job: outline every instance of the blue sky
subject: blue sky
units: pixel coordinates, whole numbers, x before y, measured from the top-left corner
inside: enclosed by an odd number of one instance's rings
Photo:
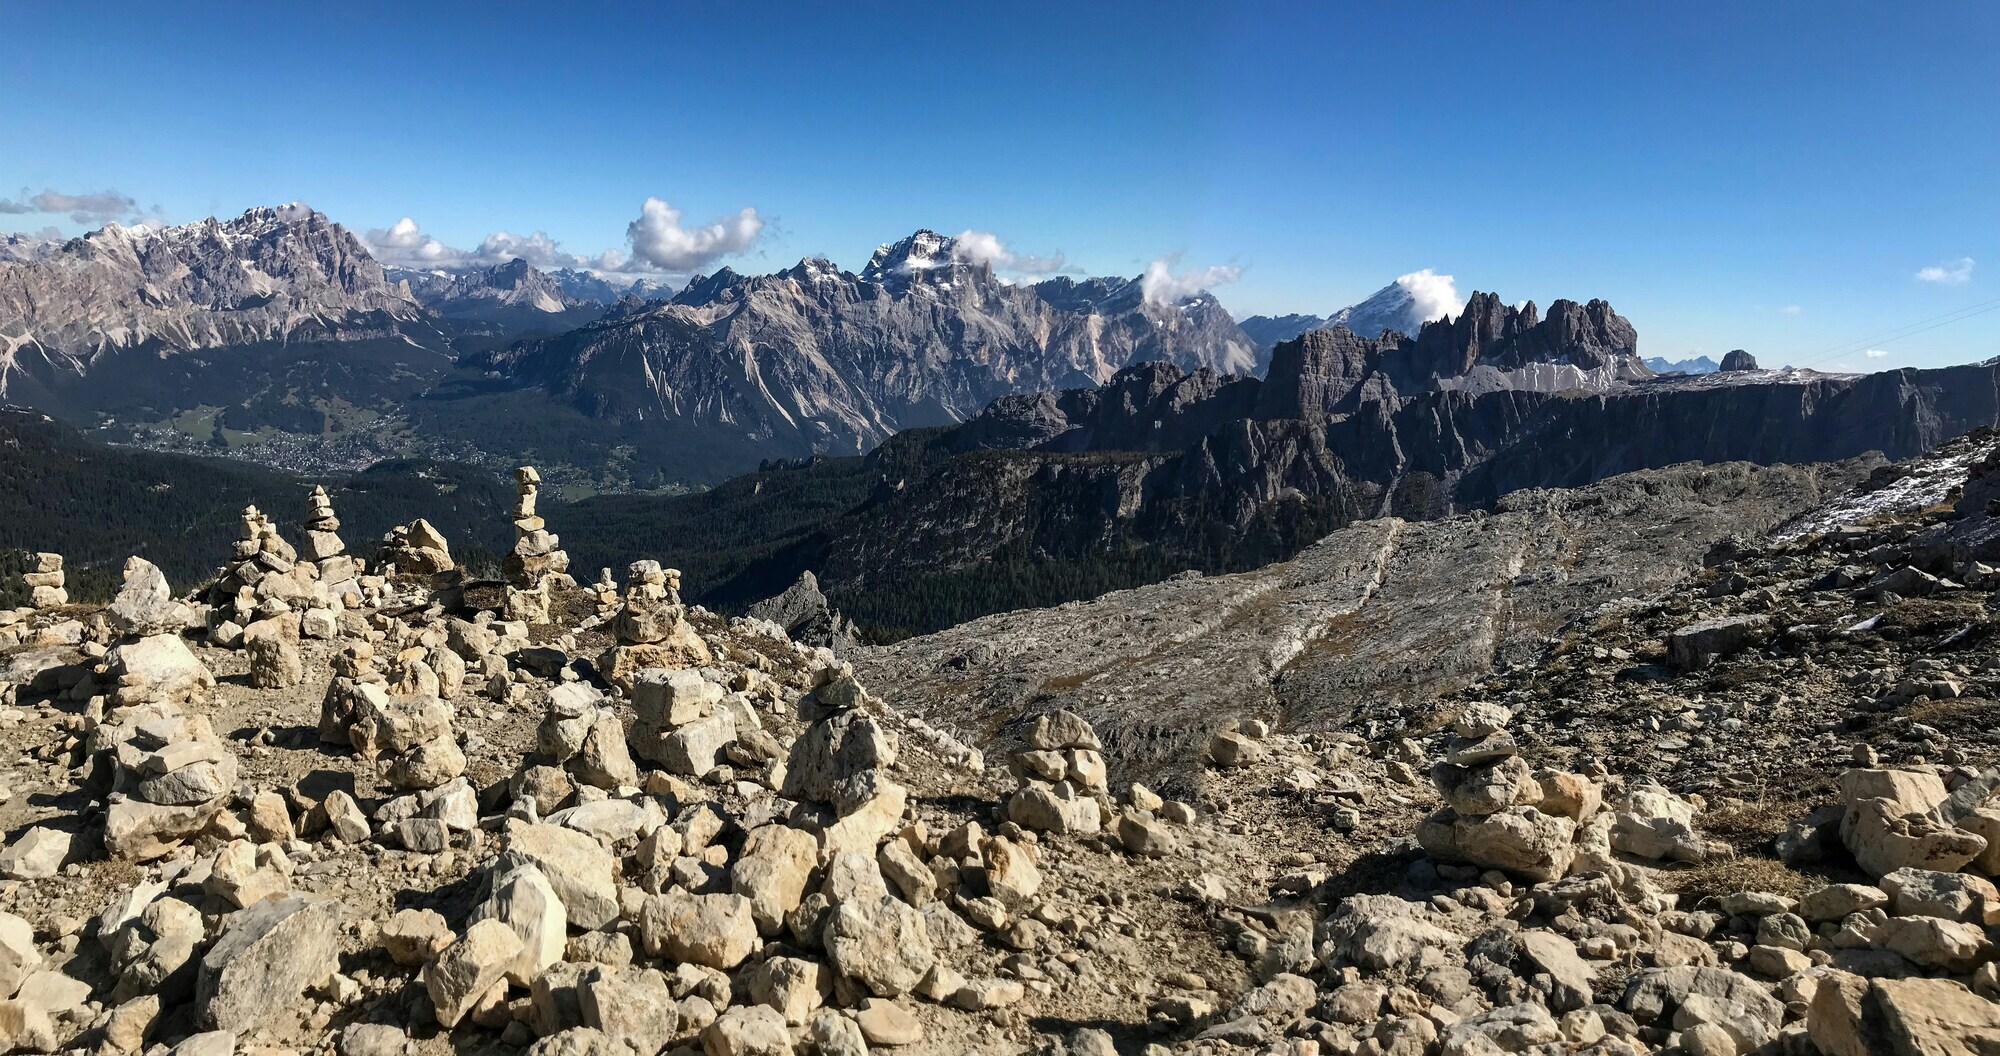
[[[631,252],[626,231],[650,196],[672,204],[688,229],[754,209],[762,228],[730,265],[768,271],[816,253],[857,269],[875,245],[917,228],[991,231],[1018,255],[1053,256],[1089,273],[1136,274],[1161,254],[1181,253],[1179,267],[1241,269],[1217,294],[1236,312],[1327,312],[1426,266],[1509,300],[1605,297],[1640,328],[1643,352],[1673,357],[1745,346],[1766,361],[1866,368],[1968,361],[2000,354],[2000,310],[1890,340],[1902,328],[2000,298],[2000,6],[1989,4],[1403,4],[1360,7],[1206,4],[802,5],[346,3],[303,15],[268,5],[61,5],[0,0],[12,46],[0,82],[0,198],[113,190],[171,222],[299,199],[357,230],[386,229],[406,215],[446,246],[470,249],[494,231],[545,232],[570,253]],[[84,229],[62,213],[0,214],[0,230]],[[670,225],[665,246],[700,254],[705,243]],[[739,222],[717,236],[707,254],[745,242]]]

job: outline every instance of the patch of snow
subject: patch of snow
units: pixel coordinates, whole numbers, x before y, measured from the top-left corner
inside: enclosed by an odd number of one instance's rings
[[[1773,534],[1778,540],[1831,531],[1843,525],[1861,523],[1879,515],[1908,513],[1944,501],[1951,489],[1965,482],[1972,466],[1992,455],[2000,440],[1950,445],[1941,451],[1906,463],[1904,474],[1878,487],[1863,486],[1789,522]]]

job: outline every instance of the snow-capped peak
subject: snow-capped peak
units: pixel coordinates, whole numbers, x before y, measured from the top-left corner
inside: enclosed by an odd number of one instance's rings
[[[927,229],[922,229],[899,241],[880,245],[862,274],[862,279],[887,285],[905,283],[910,276],[955,263],[956,240]]]
[[[1464,307],[1465,299],[1457,293],[1453,275],[1438,275],[1433,269],[1425,268],[1399,277],[1361,302],[1339,310],[1327,318],[1326,326],[1342,326],[1360,335],[1372,337],[1386,329],[1414,336],[1425,323],[1456,314]]]

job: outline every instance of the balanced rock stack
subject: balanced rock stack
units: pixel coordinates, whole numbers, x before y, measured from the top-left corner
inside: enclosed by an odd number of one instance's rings
[[[440,532],[424,518],[418,518],[409,524],[396,526],[387,533],[377,557],[380,571],[415,576],[428,576],[450,571],[455,568],[447,542]]]
[[[1023,828],[1061,834],[1091,835],[1101,831],[1104,805],[1098,797],[1108,797],[1107,771],[1098,736],[1083,718],[1066,710],[1038,718],[1027,738],[1028,748],[1013,754],[1009,767],[1023,785],[1008,803],[1007,817]]]
[[[1585,807],[1595,808],[1595,803],[1545,803],[1545,789],[1520,754],[1512,735],[1505,729],[1510,717],[1505,707],[1480,701],[1461,708],[1444,760],[1433,767],[1432,777],[1446,805],[1419,825],[1418,841],[1434,859],[1499,869],[1540,883],[1566,876],[1576,855],[1575,835]]]
[[[122,638],[105,656],[105,673],[116,683],[111,702],[118,707],[161,701],[179,703],[202,699],[215,685],[214,676],[179,636],[194,616],[188,606],[172,597],[166,578],[158,568],[141,558],[131,557],[125,565],[123,587],[107,611],[107,620]]]
[[[340,525],[324,487],[315,485],[308,499],[308,514],[301,527],[305,533],[305,542],[308,559],[318,562],[345,553],[345,544],[337,533]]]
[[[596,605],[597,615],[602,619],[609,619],[616,615],[621,603],[621,598],[618,585],[609,568],[600,569],[600,577],[589,589],[592,598]]]
[[[1432,778],[1446,805],[1418,825],[1418,843],[1437,861],[1495,869],[1538,883],[1582,873],[1604,873],[1617,884],[1645,882],[1634,869],[1662,861],[1698,863],[1729,853],[1727,845],[1704,840],[1695,826],[1701,804],[1648,781],[1627,785],[1614,777],[1615,796],[1591,776],[1547,768],[1531,769],[1506,727],[1511,717],[1505,707],[1487,702],[1472,702],[1461,707],[1443,760],[1432,768]]]
[[[304,676],[295,648],[301,635],[326,639],[336,633],[336,610],[363,600],[352,560],[343,556],[302,560],[269,519],[253,505],[245,508],[241,516],[239,538],[232,546],[231,559],[205,589],[210,644],[252,650],[253,683],[260,688],[278,688],[294,684]],[[330,516],[322,491],[316,491],[315,511],[323,509]],[[309,527],[309,548],[325,545]],[[316,517],[308,520],[308,527],[320,520]]]
[[[233,546],[233,561],[222,578],[222,586],[239,591],[249,589],[256,598],[291,596],[290,586],[276,583],[271,577],[291,573],[297,562],[297,550],[284,540],[268,517],[251,504],[242,513],[239,539]]]
[[[780,791],[785,798],[830,806],[834,815],[819,824],[821,860],[826,862],[843,851],[859,851],[872,855],[880,841],[900,828],[909,793],[888,775],[898,756],[898,738],[868,712],[874,704],[853,674],[851,665],[844,663],[818,670],[814,690],[800,701],[799,714],[812,722],[790,748]]]
[[[548,623],[550,587],[557,582],[567,582],[568,555],[559,548],[559,538],[547,530],[544,519],[537,514],[537,500],[540,483],[539,473],[532,467],[524,465],[515,471],[519,499],[513,514],[513,523],[517,533],[516,545],[503,563],[509,587],[507,595],[507,614],[509,618],[538,623]]]
[[[55,553],[44,552],[35,554],[36,565],[34,570],[24,574],[24,581],[30,592],[30,603],[34,608],[43,609],[60,607],[68,603],[62,555]]]
[[[579,784],[614,792],[639,785],[639,774],[627,747],[625,731],[616,713],[599,690],[581,681],[560,683],[550,690],[547,710],[537,735],[537,750],[542,759],[535,764],[562,768]]]
[[[393,681],[374,671],[372,646],[356,641],[336,659],[334,679],[322,704],[318,735],[323,742],[350,745],[366,760],[386,756],[394,760],[386,776],[391,784],[403,789],[434,789],[460,776],[468,763],[453,731],[454,711],[440,696],[441,680],[427,660],[430,651],[416,646],[398,655]]]
[[[146,860],[161,857],[203,829],[232,802],[236,792],[239,763],[233,751],[215,734],[205,717],[184,714],[176,705],[164,701],[117,708],[91,732],[85,746],[98,782],[107,799],[104,842],[113,857]]]
[[[673,569],[663,569],[657,561],[643,560],[630,565],[623,604],[612,620],[610,630],[618,642],[601,656],[598,664],[601,675],[617,688],[630,693],[639,672],[649,668],[681,669],[708,663],[714,658],[707,645],[688,621],[678,593],[680,573]]]
[[[674,774],[697,778],[706,776],[720,764],[722,752],[738,738],[737,716],[746,710],[721,707],[726,689],[695,670],[670,670],[656,668],[639,671],[630,692],[635,717],[630,736],[633,754]],[[752,713],[747,721],[756,721]]]
[[[315,485],[309,497],[307,518],[301,523],[306,559],[315,563],[323,590],[316,592],[326,607],[336,610],[359,604],[364,597],[357,580],[363,570],[357,560],[346,554],[344,542],[337,533],[340,523],[324,487]]]

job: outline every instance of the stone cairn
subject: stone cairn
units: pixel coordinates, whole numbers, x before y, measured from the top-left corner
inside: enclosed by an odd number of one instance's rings
[[[308,513],[302,525],[306,558],[315,564],[322,589],[316,592],[316,599],[325,603],[321,606],[334,612],[361,604],[365,599],[358,580],[364,569],[359,561],[346,553],[345,544],[337,533],[341,524],[323,486],[315,486],[308,499]],[[311,637],[331,637],[314,633],[309,617],[307,635]]]
[[[106,794],[105,846],[113,857],[144,860],[161,857],[201,831],[233,802],[237,788],[238,760],[202,715],[187,715],[175,704],[164,700],[114,709],[91,734],[86,747],[95,764],[93,771]]]
[[[722,751],[738,739],[739,718],[746,730],[758,722],[753,711],[741,706],[724,706],[725,688],[694,670],[668,670],[656,668],[640,671],[630,692],[635,718],[630,735],[632,750],[638,757],[676,775],[703,778],[718,765]]]
[[[1007,817],[1025,829],[1061,834],[1094,835],[1103,827],[1103,806],[1097,797],[1108,794],[1107,771],[1098,736],[1084,718],[1066,710],[1038,718],[1027,737],[1027,748],[1010,756],[1010,769],[1022,785],[1007,804]]]
[[[124,567],[124,585],[107,612],[107,620],[120,637],[119,643],[111,647],[104,658],[105,670],[115,684],[110,703],[119,707],[164,701],[177,704],[203,699],[216,683],[212,674],[192,652],[179,634],[194,618],[189,606],[173,598],[163,572],[142,558],[131,557]]]
[[[1670,860],[1697,863],[1726,852],[1726,847],[1702,839],[1694,824],[1700,806],[1650,782],[1627,788],[1608,802],[1602,784],[1589,776],[1550,769],[1532,769],[1506,727],[1511,717],[1505,706],[1476,701],[1460,708],[1444,759],[1432,767],[1432,779],[1445,805],[1418,825],[1417,841],[1447,873],[1453,864],[1500,871],[1535,882],[1553,881],[1574,873],[1603,872],[1618,882],[1640,879],[1628,865]]]
[[[201,716],[184,716],[180,706],[205,699],[216,681],[179,634],[194,618],[188,606],[172,598],[164,575],[150,563],[134,556],[125,564],[125,584],[106,614],[121,640],[104,655],[105,673],[115,684],[104,721],[92,730],[86,750],[96,762],[92,771],[107,799],[105,843],[113,855],[140,859],[159,857],[203,828],[234,797],[238,761]]]
[[[451,571],[456,567],[450,554],[447,542],[440,532],[424,518],[418,518],[409,524],[394,527],[385,536],[377,560],[380,571],[415,576],[429,576]]]
[[[540,478],[534,467],[524,466],[514,471],[519,499],[512,517],[517,537],[513,550],[502,564],[507,583],[507,618],[537,623],[548,623],[551,587],[573,583],[567,575],[568,555],[559,548],[559,537],[547,530],[545,520],[536,513]]]
[[[242,645],[241,628],[257,619],[260,600],[276,593],[293,594],[289,589],[279,590],[277,580],[266,583],[267,575],[291,572],[296,560],[296,552],[277,532],[266,516],[254,505],[248,505],[241,513],[238,540],[233,544],[230,560],[223,566],[207,589],[206,599],[210,607],[210,638],[215,644],[232,648]]]
[[[602,568],[598,580],[590,586],[589,591],[596,606],[596,614],[602,620],[607,620],[615,616],[621,604],[621,599],[619,587],[609,568]]]
[[[901,827],[908,791],[888,776],[899,755],[899,739],[869,712],[882,709],[859,684],[849,663],[825,667],[815,673],[815,688],[799,703],[799,716],[811,722],[790,748],[780,789],[783,798],[825,805],[833,812],[819,820],[820,860],[829,861],[846,850],[873,854],[880,842]]]
[[[642,560],[629,565],[625,596],[609,627],[617,642],[600,657],[599,670],[604,678],[622,691],[631,692],[638,672],[648,668],[676,668],[697,667],[714,659],[707,645],[688,621],[678,593],[680,574],[678,570],[662,568],[656,560]]]
[[[227,648],[241,647],[250,653],[252,684],[260,688],[282,688],[299,683],[305,675],[297,646],[301,638],[330,639],[338,633],[338,613],[369,601],[359,578],[360,564],[344,553],[344,546],[334,531],[339,525],[323,488],[314,488],[304,527],[307,551],[304,558],[283,538],[269,518],[253,505],[243,509],[239,538],[233,545],[231,558],[206,590],[210,643]]]
[[[391,759],[387,779],[399,789],[433,790],[463,775],[467,761],[453,730],[454,710],[440,695],[447,688],[430,661],[434,653],[446,651],[415,645],[397,655],[393,680],[374,669],[373,647],[359,640],[344,650],[334,662],[335,676],[322,703],[318,737],[325,743],[349,745],[365,759]],[[456,670],[461,676],[464,668],[461,660]]]
[[[564,799],[571,787],[582,785],[615,793],[622,788],[637,788],[640,776],[628,749],[624,728],[615,709],[599,690],[584,682],[563,682],[551,689],[544,718],[538,730],[536,766],[561,768],[570,780],[541,775],[527,780],[538,788],[562,786]],[[527,796],[527,809],[516,813],[532,821],[541,818],[540,804],[548,802],[545,794]]]
[[[25,574],[23,578],[30,591],[30,604],[37,609],[60,608],[68,603],[62,555],[55,553],[44,552],[36,554],[36,566],[34,570]]]

